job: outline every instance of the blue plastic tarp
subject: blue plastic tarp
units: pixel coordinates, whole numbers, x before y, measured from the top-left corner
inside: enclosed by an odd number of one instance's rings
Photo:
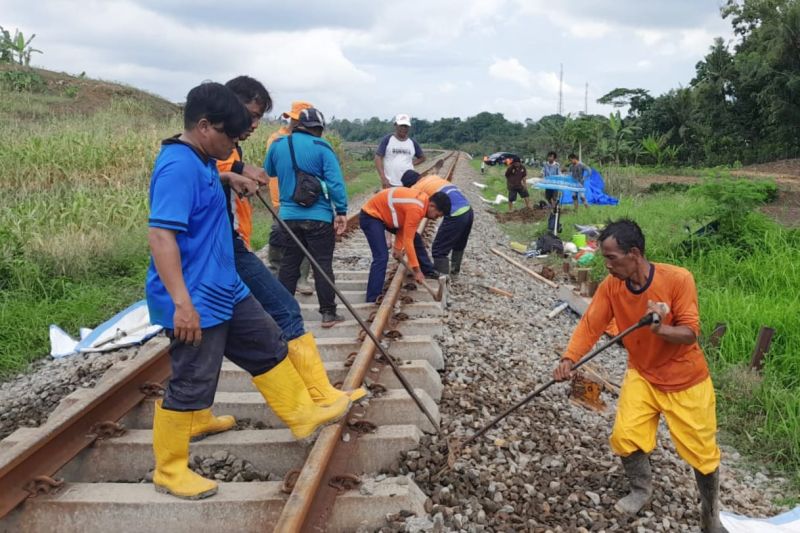
[[[590,173],[584,180],[585,195],[588,203],[594,205],[617,205],[619,200],[610,196],[605,193],[604,181],[601,174],[596,169],[592,168]],[[572,192],[564,191],[561,198],[561,204],[569,204],[573,202]]]

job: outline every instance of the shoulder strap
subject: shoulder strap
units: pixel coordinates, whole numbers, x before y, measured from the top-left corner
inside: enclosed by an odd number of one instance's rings
[[[293,169],[296,173],[298,171],[298,167],[296,162],[294,149],[293,148],[293,144],[292,140],[293,134],[289,134],[287,138]]]

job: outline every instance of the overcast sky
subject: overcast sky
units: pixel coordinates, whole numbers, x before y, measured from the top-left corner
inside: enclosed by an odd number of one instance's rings
[[[0,26],[38,34],[32,44],[45,52],[32,58],[35,66],[130,84],[180,102],[190,88],[206,79],[223,82],[238,74],[250,74],[263,82],[271,92],[279,113],[295,99],[310,100],[329,117],[349,118],[390,117],[401,111],[420,118],[469,117],[482,111],[501,112],[511,120],[537,119],[557,111],[560,63],[564,65],[564,113],[576,113],[584,110],[584,89],[588,81],[589,112],[607,114],[611,109],[594,103],[597,98],[615,87],[643,87],[656,95],[691,81],[696,63],[705,55],[715,36],[731,39],[730,23],[719,16],[720,0],[407,0],[400,2],[357,0],[270,0],[245,3],[195,0],[0,0]]]

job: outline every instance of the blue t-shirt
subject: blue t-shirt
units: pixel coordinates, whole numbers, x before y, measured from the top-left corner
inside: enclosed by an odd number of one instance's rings
[[[335,215],[346,215],[348,206],[347,194],[344,180],[336,154],[326,140],[304,132],[295,132],[291,135],[297,166],[300,170],[318,177],[323,183],[323,187],[327,192],[327,198],[323,193],[314,204],[308,207],[301,206],[292,199],[296,184],[296,179],[288,143],[289,136],[282,137],[273,141],[265,158],[264,167],[267,174],[278,178],[280,205],[279,216],[285,220],[313,220],[331,223]]]
[[[213,327],[232,318],[234,305],[244,299],[250,292],[237,274],[234,260],[231,228],[226,209],[226,200],[220,182],[215,160],[204,157],[191,146],[177,139],[164,140],[151,177],[149,227],[160,228],[176,231],[176,240],[180,252],[183,277],[192,302],[200,317],[201,328]],[[146,283],[146,294],[151,323],[173,329],[174,304],[159,276],[151,257]]]

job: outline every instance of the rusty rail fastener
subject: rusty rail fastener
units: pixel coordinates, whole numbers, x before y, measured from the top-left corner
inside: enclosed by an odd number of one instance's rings
[[[376,432],[378,428],[377,425],[367,420],[361,419],[350,418],[347,423],[348,427],[361,434],[372,433]]]
[[[361,485],[362,481],[360,477],[351,473],[348,473],[334,476],[329,480],[328,485],[340,492],[351,490]]]
[[[46,495],[51,493],[60,488],[64,485],[64,479],[55,479],[45,475],[41,475],[34,478],[24,486],[24,490],[29,493],[29,498],[34,498],[40,495]]]
[[[164,396],[165,388],[162,384],[154,382],[147,382],[142,384],[139,388],[140,392],[145,395],[146,398],[154,398]]]
[[[119,437],[125,434],[127,430],[126,430],[125,426],[117,422],[111,421],[96,422],[90,429],[89,435],[97,440],[102,440]]]
[[[287,472],[283,480],[281,488],[281,492],[287,494],[291,494],[293,490],[301,471],[297,469],[294,469]]]

